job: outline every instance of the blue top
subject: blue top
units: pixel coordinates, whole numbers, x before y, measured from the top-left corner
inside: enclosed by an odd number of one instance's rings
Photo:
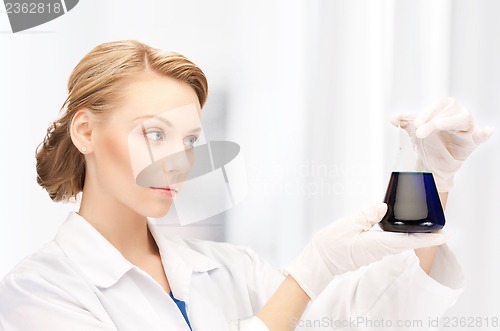
[[[170,292],[170,296],[176,304],[178,307],[185,320],[191,331],[192,331],[189,320],[187,314],[185,306],[185,302],[177,299],[174,297],[172,292]]]

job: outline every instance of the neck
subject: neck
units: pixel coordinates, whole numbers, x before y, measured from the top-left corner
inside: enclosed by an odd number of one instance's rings
[[[147,223],[147,218],[137,213],[102,191],[95,188],[87,181],[83,191],[79,214],[97,230],[102,235],[126,258],[132,262],[138,256],[145,254],[156,254],[158,250],[157,246],[149,230]]]

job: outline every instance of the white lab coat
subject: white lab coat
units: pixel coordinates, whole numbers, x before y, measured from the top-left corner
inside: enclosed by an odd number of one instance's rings
[[[190,331],[178,308],[165,291],[146,273],[129,262],[83,218],[73,211],[59,230],[54,240],[16,266],[0,283],[0,331],[67,330],[78,331],[103,330],[138,331],[174,330]],[[328,287],[308,308],[301,320],[291,322],[300,330],[371,330],[384,321],[423,320],[424,324],[430,319],[440,315],[455,302],[461,290],[463,278],[460,268],[449,250],[443,245],[436,256],[435,267],[430,277],[419,268],[417,256],[412,252],[391,256],[358,271],[338,277]],[[149,225],[159,247],[163,264],[174,296],[185,303],[192,328],[196,331],[216,331],[235,330],[239,323],[240,330],[264,331],[269,329],[255,315],[282,281],[284,276],[257,257],[251,250],[229,244],[182,238],[166,234],[165,227]],[[383,330],[411,330],[407,327],[389,327],[385,324]]]

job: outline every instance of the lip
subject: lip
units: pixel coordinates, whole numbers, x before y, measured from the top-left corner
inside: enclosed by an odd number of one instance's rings
[[[173,188],[169,187],[162,187],[164,188],[158,187],[150,187],[151,189],[160,194],[166,196],[171,197],[175,197],[176,193],[177,195],[177,190]]]

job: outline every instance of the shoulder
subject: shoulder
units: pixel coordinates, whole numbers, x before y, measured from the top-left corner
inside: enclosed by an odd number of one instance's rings
[[[197,260],[197,257],[203,256],[202,260],[206,258],[210,261],[211,265],[220,265],[231,273],[242,272],[246,274],[260,272],[264,270],[267,272],[282,274],[261,257],[252,249],[246,246],[223,242],[219,242],[201,239],[189,238],[159,231],[156,232],[159,241],[159,246],[170,252],[174,251],[185,259]]]
[[[13,268],[5,277],[0,284],[3,284],[17,278],[26,278],[40,276],[42,279],[44,275],[48,275],[57,268],[57,264],[65,257],[62,251],[53,240],[32,254],[26,257]]]
[[[63,255],[54,242],[50,242],[34,253],[26,257],[5,276],[0,283],[0,311],[0,315],[8,316],[7,312],[15,312],[19,307],[32,305],[37,301],[50,296],[57,292],[60,295],[64,295],[64,291],[60,290],[55,277],[59,262]]]
[[[277,289],[283,281],[285,277],[284,271],[274,267],[264,259],[254,252],[251,248],[244,246],[221,242],[217,242],[189,239],[185,243],[201,253],[209,256],[223,265],[232,275],[231,279],[244,279],[244,287],[248,290],[247,294],[252,306],[256,311],[262,307]]]
[[[48,298],[58,298],[65,301],[76,301],[77,293],[82,290],[75,291],[75,289],[82,289],[85,282],[80,276],[78,271],[70,262],[55,241],[51,241],[34,253],[26,257],[5,276],[0,283],[0,297],[4,298],[0,301],[0,307],[2,312],[8,308],[4,305],[8,300],[8,305],[13,309],[17,304],[21,305],[40,300],[40,303]]]
[[[250,248],[245,246],[222,242],[218,242],[203,240],[188,238],[181,238],[183,244],[195,251],[206,256],[219,263],[232,273],[236,273],[240,272],[244,274],[247,280],[251,282],[259,282],[265,280],[274,287],[282,281],[284,276],[283,271],[273,266],[257,254]]]
[[[17,329],[35,329],[35,322],[38,327],[45,326],[49,329],[53,327],[56,322],[62,325],[73,325],[76,320],[94,322],[96,316],[102,320],[106,317],[102,310],[91,285],[86,282],[77,268],[73,266],[62,250],[55,241],[51,241],[33,254],[25,258],[4,277],[0,283],[0,329],[8,325]]]
[[[68,273],[76,273],[62,250],[55,241],[51,241],[34,253],[26,257],[7,274],[1,284],[17,279],[34,278],[44,279],[49,282],[56,277],[60,277]]]
[[[233,275],[229,278],[233,281],[240,280],[244,283],[240,284],[248,290],[247,294],[253,307],[262,307],[263,305],[275,291],[284,279],[284,275],[282,271],[274,267],[258,255],[249,247],[222,242],[218,242],[194,239],[182,239],[185,245],[191,249],[208,257],[220,263],[229,274]],[[228,278],[223,278],[227,281]]]
[[[232,244],[225,242],[219,242],[190,238],[178,238],[185,246],[195,251],[211,258],[225,265],[240,262],[245,262],[252,263],[262,261],[262,259],[250,248],[245,246]]]

